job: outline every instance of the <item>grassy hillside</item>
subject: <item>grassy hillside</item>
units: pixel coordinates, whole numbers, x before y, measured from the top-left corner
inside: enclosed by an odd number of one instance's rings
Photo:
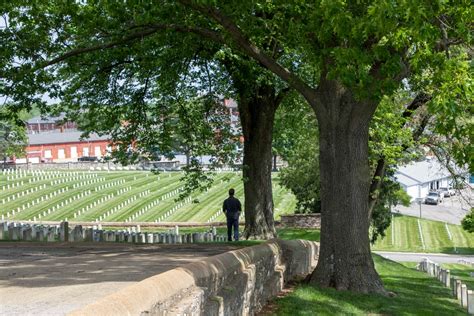
[[[210,220],[220,221],[225,219],[220,211],[222,202],[227,196],[228,189],[233,186],[236,190],[236,195],[244,203],[242,182],[240,173],[216,173],[214,186],[205,192],[196,192],[191,198],[184,201],[176,201],[180,188],[184,185],[179,181],[182,175],[178,172],[170,172],[157,175],[149,172],[127,171],[106,172],[102,171],[71,171],[65,172],[51,171],[42,173],[26,173],[13,175],[0,173],[0,214],[11,220],[63,220],[67,218],[70,221],[94,221],[99,219],[103,222],[120,221],[187,221],[206,222]],[[282,214],[293,212],[296,204],[295,197],[279,185],[275,174],[273,183],[276,219]]]
[[[387,290],[394,293],[396,297],[389,297],[377,295],[367,295],[331,289],[325,289],[306,286],[298,286],[295,291],[283,298],[277,300],[272,315],[401,315],[465,315],[466,313],[451,296],[449,289],[444,287],[440,282],[424,273],[406,267],[398,263],[374,255],[374,261],[378,272],[382,279]]]
[[[431,252],[456,253],[472,253],[474,245],[474,236],[463,230],[461,226],[407,216],[394,216],[391,226],[387,229],[385,238],[376,242],[373,248],[375,250],[398,251]]]

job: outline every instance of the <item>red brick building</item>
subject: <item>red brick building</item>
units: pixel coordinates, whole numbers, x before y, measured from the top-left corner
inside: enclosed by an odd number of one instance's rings
[[[66,115],[62,114],[57,117],[39,117],[41,116],[30,118],[26,123],[27,133],[38,133],[56,131],[77,130],[77,124],[74,122],[66,121],[64,116]]]
[[[105,156],[110,149],[110,142],[107,136],[100,136],[92,133],[88,139],[81,139],[80,137],[82,132],[78,131],[63,132],[65,133],[57,132],[41,133],[28,135],[29,143],[26,149],[27,157],[14,159],[16,163],[63,162],[73,162],[82,157],[90,157],[94,156],[99,158]]]

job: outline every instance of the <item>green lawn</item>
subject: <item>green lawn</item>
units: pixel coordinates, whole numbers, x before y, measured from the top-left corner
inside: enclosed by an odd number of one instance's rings
[[[281,239],[289,240],[296,239],[302,239],[314,241],[319,241],[320,237],[320,231],[315,229],[305,229],[285,228],[279,228],[281,229],[277,229],[278,237]]]
[[[133,215],[138,214],[133,221],[146,221],[153,222],[159,219],[181,202],[176,200],[178,195],[169,196],[169,194],[182,187],[183,183],[179,181],[183,174],[179,172],[170,172],[157,175],[149,172],[129,171],[115,171],[111,172],[101,171],[67,171],[51,172],[47,171],[40,177],[27,174],[19,178],[12,179],[10,175],[0,174],[0,215],[6,216],[10,214],[9,220],[29,220],[36,219],[57,221],[67,219],[71,221],[94,221],[102,216],[102,223],[117,221],[124,221]],[[216,221],[224,221],[224,216],[221,211],[222,202],[227,196],[228,189],[233,186],[236,190],[236,195],[244,204],[243,184],[240,173],[228,172],[224,173],[216,173],[214,177],[214,185],[205,192],[195,192],[192,196],[192,200],[199,203],[186,202],[162,221],[189,222],[187,221],[206,222],[212,218]],[[293,213],[296,203],[296,198],[290,192],[279,185],[278,174],[272,174],[275,210],[275,218],[279,219],[280,214]],[[68,190],[43,200],[36,201],[66,187]],[[102,197],[110,197],[112,193],[114,196],[104,201],[97,203]],[[76,198],[61,206],[60,205],[76,196]],[[30,190],[41,186],[39,190],[31,192]],[[81,211],[80,215],[74,217],[74,213]],[[155,201],[159,201],[158,205],[151,205]],[[128,202],[121,207],[117,208],[123,202]],[[118,185],[116,181],[125,181]],[[81,195],[90,190],[90,194]],[[61,183],[55,182],[61,179]],[[133,197],[137,198],[130,202]],[[89,183],[84,181],[94,181]],[[141,210],[146,210],[139,214]],[[126,188],[125,192],[121,191]]]
[[[393,221],[395,235],[393,239],[394,243],[392,243],[392,225],[387,229],[386,235],[382,240],[378,240],[372,247],[372,250],[387,251],[395,251],[418,252],[449,253],[474,254],[474,235],[463,230],[461,226],[447,224],[452,236],[452,240],[449,239],[446,228],[446,223],[427,220],[420,220],[425,246],[424,250],[422,246],[417,223],[418,219],[414,217],[404,216],[395,216]],[[312,229],[279,228],[278,231],[279,238],[286,239],[303,239],[319,241],[320,235],[319,230]]]
[[[422,248],[417,221],[417,218],[406,216],[398,216],[394,218],[395,231],[394,242],[392,245],[392,227],[387,228],[387,236],[383,239],[378,241],[372,246],[372,250],[389,251],[423,252],[444,253],[453,253],[474,254],[474,249],[471,245],[474,243],[474,236],[462,230],[461,226],[447,224],[454,239],[449,239],[444,223],[427,220],[420,220],[425,244],[425,249]],[[320,241],[320,231],[316,229],[277,228],[278,238],[285,239],[302,239],[316,241]],[[187,232],[207,231],[211,227],[203,227],[199,228],[184,228],[180,231]],[[226,229],[224,226],[217,229],[219,234],[226,235]],[[149,231],[164,231],[164,229],[156,228]],[[242,225],[239,230],[242,232],[244,228]]]
[[[391,226],[386,231],[386,236],[382,240],[378,240],[373,247],[373,250],[396,251],[419,252],[450,253],[456,253],[465,254],[474,253],[474,235],[463,230],[461,226],[435,221],[427,220],[409,216],[394,216]],[[424,247],[421,241],[420,233],[418,225],[418,220],[420,221],[421,229],[421,233],[423,237]],[[448,229],[451,234],[452,239],[449,238]]]
[[[277,308],[274,315],[369,315],[374,314],[379,315],[465,315],[466,313],[452,297],[449,289],[444,287],[441,283],[421,272],[413,270],[395,262],[374,255],[376,268],[382,279],[387,290],[395,293],[397,297],[388,297],[377,295],[370,295],[358,294],[346,291],[337,291],[333,289],[325,289],[303,285],[298,286],[295,291],[286,296],[275,301]]]

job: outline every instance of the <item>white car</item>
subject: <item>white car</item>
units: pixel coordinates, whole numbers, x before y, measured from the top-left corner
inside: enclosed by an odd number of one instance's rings
[[[439,190],[439,192],[443,194],[444,197],[448,197],[456,195],[455,194],[455,192],[452,188],[442,187]]]
[[[432,191],[426,196],[425,200],[425,204],[432,204],[437,205],[443,201],[443,193],[440,193],[436,191]]]

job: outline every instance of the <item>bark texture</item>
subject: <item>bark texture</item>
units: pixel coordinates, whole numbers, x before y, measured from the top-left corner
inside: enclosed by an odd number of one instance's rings
[[[382,282],[375,269],[370,250],[369,237],[368,199],[370,184],[370,174],[368,160],[368,140],[369,122],[377,105],[366,102],[357,102],[351,93],[336,81],[322,80],[319,87],[319,100],[323,107],[323,111],[317,111],[320,133],[320,167],[322,208],[321,217],[321,244],[319,260],[318,264],[310,279],[310,283],[314,283],[324,287],[333,287],[339,290],[349,290],[366,293],[385,293]]]
[[[274,89],[270,87],[261,87],[254,90],[250,96],[241,96],[239,102],[239,111],[244,138],[243,174],[244,182],[245,204],[244,208],[245,212],[245,229],[243,235],[244,239],[270,239],[276,237],[273,214],[274,207],[273,203],[271,174],[272,164],[272,136],[275,112],[277,108],[277,104],[274,93]]]

